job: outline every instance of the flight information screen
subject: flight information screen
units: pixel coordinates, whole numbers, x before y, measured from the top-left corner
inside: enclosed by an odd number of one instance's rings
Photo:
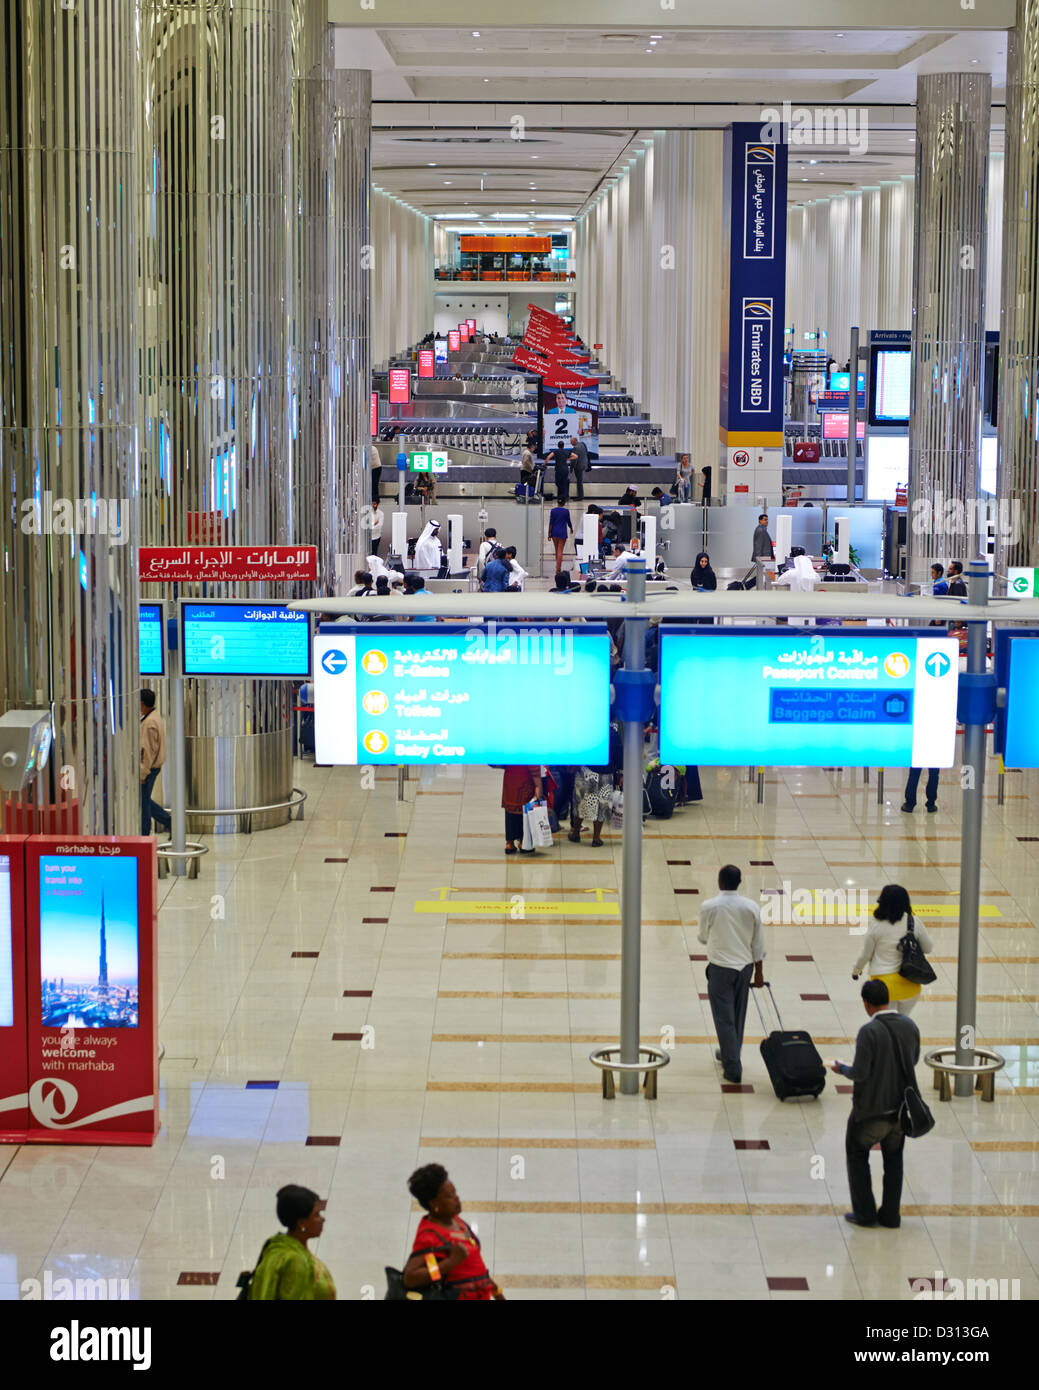
[[[873,367],[873,396],[871,406],[871,424],[898,424],[907,422],[910,414],[911,382],[911,353],[909,349],[880,349],[875,351]]]
[[[139,673],[144,676],[160,676],[164,674],[164,660],[165,646],[163,628],[163,613],[161,604],[143,604],[139,605]]]
[[[255,602],[184,602],[181,607],[182,650],[185,676],[258,677],[304,679],[310,675],[310,625],[307,613],[289,609],[286,605]]]

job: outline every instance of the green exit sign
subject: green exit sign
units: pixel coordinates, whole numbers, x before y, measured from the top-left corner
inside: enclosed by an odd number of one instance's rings
[[[1039,592],[1037,585],[1039,578],[1039,571],[1033,568],[1026,568],[1010,567],[1008,570],[1007,589],[1008,596],[1017,597],[1035,597]]]
[[[411,454],[410,461],[411,470],[416,472],[435,473],[444,473],[448,472],[449,454],[445,451],[416,451]]]

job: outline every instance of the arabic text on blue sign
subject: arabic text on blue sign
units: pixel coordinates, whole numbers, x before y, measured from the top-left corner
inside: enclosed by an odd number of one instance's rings
[[[139,671],[142,676],[161,676],[164,672],[164,639],[162,606],[158,604],[139,604]]]
[[[609,754],[610,643],[605,626],[597,624],[535,626],[521,624],[501,626],[492,622],[472,626],[393,624],[323,626],[314,641],[316,758],[329,764],[606,764]]]
[[[184,674],[190,676],[224,676],[306,678],[310,672],[310,627],[307,612],[289,609],[286,605],[257,602],[214,603],[186,602],[182,606]]]
[[[901,629],[896,634],[874,629],[715,629],[667,627],[660,630],[660,744],[663,763],[718,765],[826,766],[833,765],[949,767],[954,761],[959,647],[946,636]],[[690,691],[710,697],[710,717],[697,717],[690,705]]]

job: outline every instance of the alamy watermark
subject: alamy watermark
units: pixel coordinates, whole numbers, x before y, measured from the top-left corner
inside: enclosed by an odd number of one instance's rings
[[[911,1289],[915,1300],[954,1301],[997,1301],[1020,1300],[1020,1280],[1016,1278],[970,1278],[962,1279],[944,1275],[943,1271],[936,1271],[933,1278],[926,1277],[916,1278],[911,1283]]]
[[[501,627],[492,618],[485,627],[469,629],[465,637],[466,651],[461,659],[467,662],[492,665],[532,665],[549,667],[556,676],[567,676],[573,672],[573,634],[569,627],[539,627],[524,625]]]
[[[760,911],[763,925],[846,925],[851,935],[862,935],[867,931],[870,905],[870,893],[865,888],[792,888],[790,880],[784,880],[780,889],[769,892],[763,891],[760,896]]]
[[[939,488],[932,498],[916,498],[911,505],[911,526],[913,533],[918,535],[926,533],[959,537],[986,536],[995,533],[1006,542],[1015,543],[1021,539],[1021,509],[1019,499],[986,497],[965,500],[945,496]]]
[[[107,499],[94,496],[73,498],[55,497],[49,490],[40,495],[24,499],[20,505],[20,529],[24,535],[108,535],[113,545],[122,546],[129,538],[129,498]]]
[[[842,107],[810,107],[794,106],[787,100],[780,107],[761,108],[760,117],[762,124],[759,139],[766,143],[782,143],[801,146],[829,146],[847,150],[860,155],[865,154],[868,146],[868,110],[864,108]]]

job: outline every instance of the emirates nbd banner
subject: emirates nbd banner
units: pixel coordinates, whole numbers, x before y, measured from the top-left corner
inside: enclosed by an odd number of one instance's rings
[[[782,445],[783,421],[783,365],[788,145],[761,136],[769,127],[760,123],[735,123],[725,131],[724,156],[725,183],[724,218],[730,234],[723,244],[723,303],[720,436],[725,444]]]

